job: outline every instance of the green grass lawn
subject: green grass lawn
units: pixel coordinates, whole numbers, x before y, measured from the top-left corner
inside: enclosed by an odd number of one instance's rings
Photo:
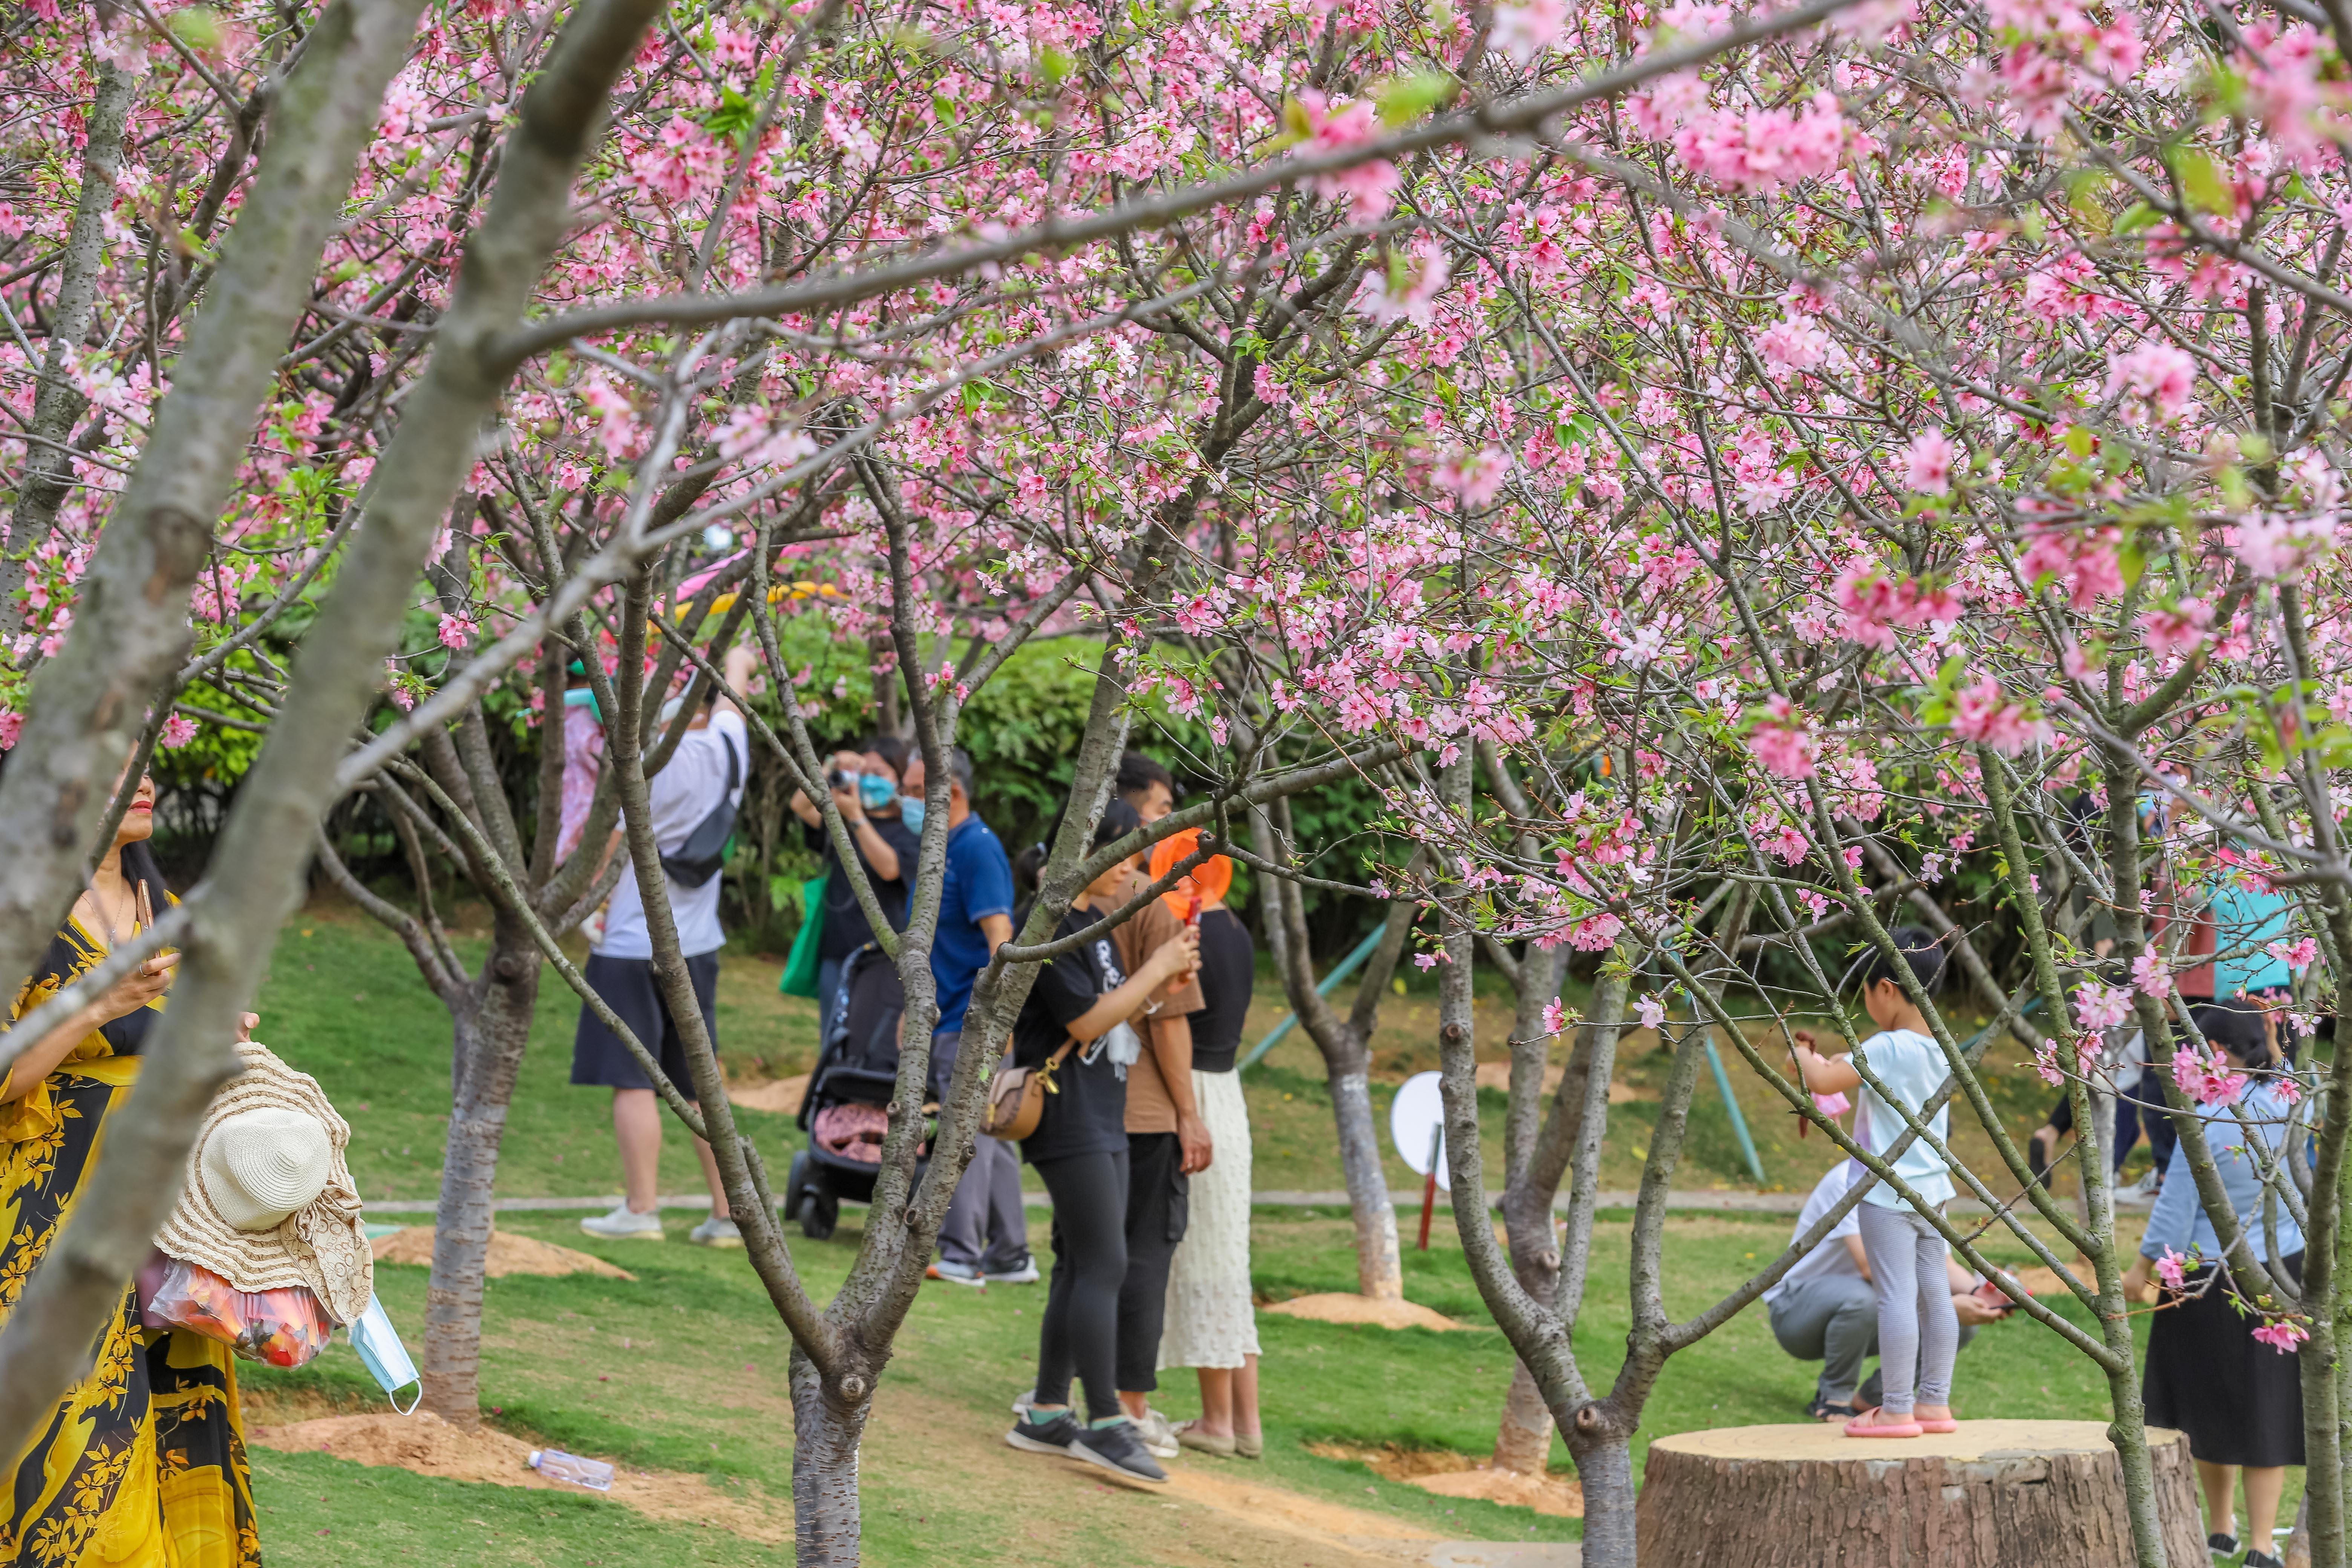
[[[503,1226],[613,1258],[637,1279],[509,1277],[488,1287],[481,1386],[492,1422],[530,1440],[637,1466],[687,1472],[789,1512],[793,1428],[784,1377],[790,1342],[738,1253],[589,1239],[562,1214],[509,1214]],[[1031,1382],[1041,1290],[1018,1287],[972,1292],[933,1284],[918,1300],[878,1395],[863,1474],[869,1560],[878,1564],[1225,1562],[1294,1568],[1322,1560],[1229,1512],[1094,1481],[1071,1466],[1018,1456],[1001,1443],[1010,1398]],[[1407,1293],[1471,1327],[1451,1334],[1326,1325],[1261,1315],[1268,1450],[1262,1466],[1188,1458],[1189,1468],[1371,1512],[1452,1539],[1573,1538],[1577,1523],[1435,1496],[1308,1450],[1311,1445],[1488,1451],[1512,1356],[1473,1288],[1449,1222],[1442,1215],[1431,1251],[1406,1253]],[[772,1564],[792,1554],[714,1529],[654,1523],[608,1500],[428,1479],[319,1455],[255,1452],[257,1488],[269,1561],[278,1568],[383,1563]],[[322,1082],[355,1128],[352,1166],[369,1198],[433,1196],[448,1082],[447,1020],[394,942],[352,915],[320,908],[287,932],[262,1000],[264,1040]],[[499,1190],[509,1196],[610,1192],[617,1184],[604,1095],[566,1083],[574,1003],[551,976],[508,1133]],[[1780,1354],[1754,1308],[1671,1363],[1650,1405],[1635,1456],[1659,1433],[1798,1418],[1814,1373]],[[1960,1357],[1956,1403],[1969,1415],[2105,1418],[2105,1386],[2089,1363],[2030,1321],[1990,1327]],[[1249,1081],[1261,1187],[1335,1187],[1328,1116],[1310,1048],[1293,1041]],[[730,955],[721,987],[721,1035],[731,1072],[753,1078],[805,1069],[814,1028],[809,1005],[775,996],[773,962]],[[1681,1214],[1667,1227],[1672,1310],[1693,1312],[1769,1259],[1789,1233],[1786,1217]],[[1344,1212],[1264,1207],[1255,1215],[1255,1284],[1265,1299],[1354,1288],[1355,1268]],[[241,1367],[258,1421],[385,1406],[343,1344],[296,1373]],[[1591,1380],[1606,1386],[1624,1342],[1627,1215],[1605,1215],[1578,1345]],[[862,1211],[849,1210],[832,1242],[793,1241],[795,1261],[821,1299],[837,1286],[859,1241]],[[382,1266],[378,1290],[413,1345],[421,1333],[425,1269]],[[799,1135],[785,1118],[746,1113],[745,1121],[779,1172]],[[693,1192],[699,1185],[680,1138],[671,1139],[664,1189]],[[1157,1402],[1180,1417],[1196,1409],[1189,1379],[1171,1376]],[[1792,1145],[1783,1152],[1795,1186],[1822,1159]],[[1616,1136],[1638,1144],[1645,1123],[1629,1117]],[[1384,1077],[1415,1065],[1381,1057]]]

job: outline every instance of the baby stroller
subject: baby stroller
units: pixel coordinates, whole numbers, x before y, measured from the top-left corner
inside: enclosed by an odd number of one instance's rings
[[[903,991],[893,962],[875,944],[867,943],[843,966],[840,1004],[831,1032],[823,1043],[797,1121],[809,1138],[807,1148],[793,1155],[781,1206],[812,1240],[826,1240],[835,1233],[841,1200],[871,1201],[898,1072],[904,1009]],[[918,1181],[929,1152],[928,1137],[919,1153]]]

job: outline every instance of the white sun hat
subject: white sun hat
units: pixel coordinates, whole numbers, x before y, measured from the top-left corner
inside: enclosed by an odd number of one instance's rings
[[[361,1203],[345,1158],[351,1131],[314,1079],[293,1069],[261,1045],[242,1042],[236,1047],[244,1070],[219,1089],[199,1129],[180,1201],[155,1239],[163,1253],[205,1268],[247,1293],[307,1285],[338,1323],[355,1322],[373,1300],[373,1258],[360,1226]]]

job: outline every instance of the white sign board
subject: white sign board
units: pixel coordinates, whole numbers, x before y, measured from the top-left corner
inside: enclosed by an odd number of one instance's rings
[[[1412,1077],[1399,1088],[1391,1108],[1391,1135],[1400,1158],[1417,1175],[1427,1176],[1431,1169],[1433,1136],[1435,1140],[1436,1185],[1442,1190],[1451,1191],[1444,1148],[1443,1123],[1444,1117],[1439,1072],[1428,1071]]]

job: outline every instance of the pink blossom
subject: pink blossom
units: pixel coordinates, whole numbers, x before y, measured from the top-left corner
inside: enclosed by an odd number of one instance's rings
[[[2172,1059],[2172,1072],[2175,1083],[2184,1096],[2202,1105],[2229,1104],[2235,1101],[2247,1085],[2248,1074],[2226,1070],[2225,1059],[2217,1051],[2210,1061],[2190,1047],[2178,1047]]]
[[[1776,694],[1764,704],[1763,714],[1750,733],[1748,743],[1759,764],[1770,774],[1790,780],[1803,780],[1815,775],[1819,744],[1804,716],[1789,699]]]
[[[1822,90],[1801,112],[1785,109],[1717,111],[1687,123],[1674,139],[1675,155],[1692,170],[1738,194],[1771,194],[1792,183],[1822,175],[1836,166],[1843,152],[1845,121],[1835,96]]]
[[[2175,988],[2172,977],[2167,969],[2163,956],[2155,952],[2144,952],[2134,959],[2131,969],[2136,988],[2142,994],[2159,1000],[2170,995]]]
[[[2168,1244],[2161,1258],[2155,1262],[2155,1273],[2169,1289],[2179,1291],[2184,1289],[2186,1269],[2193,1259],[2177,1252]]]
[[[2301,1343],[2308,1338],[2307,1331],[2294,1321],[2282,1319],[2267,1322],[2252,1331],[2252,1337],[2259,1342],[2270,1345],[2281,1354],[2295,1354]]]
[[[1811,842],[1805,834],[1793,823],[1783,823],[1774,835],[1764,841],[1762,848],[1780,858],[1787,864],[1793,865],[1803,858],[1811,849]]]
[[[2055,735],[2052,726],[2025,704],[2007,700],[1996,679],[1989,676],[1976,685],[1956,694],[1951,729],[1963,738],[1979,742],[2003,755],[2017,755],[2032,743],[2047,743]]]
[[[177,749],[185,745],[194,739],[199,731],[196,721],[185,715],[174,714],[167,718],[160,732],[160,744],[166,749]]]
[[[453,649],[462,649],[467,647],[476,629],[473,622],[466,617],[446,613],[439,617],[437,631],[438,639],[444,647]]]
[[[0,712],[0,751],[12,750],[18,739],[24,721],[24,714],[15,711]]]
[[[2186,352],[2167,342],[2147,342],[2122,354],[2110,353],[2108,375],[2102,395],[2110,398],[2124,395],[2138,397],[2152,405],[2162,416],[2169,419],[2180,412],[2194,387],[2195,363]]]
[[[1654,996],[1646,995],[1637,1000],[1636,1008],[1642,1027],[1655,1029],[1661,1026],[1666,1015],[1666,1010],[1663,1003]]]
[[[2306,936],[2291,945],[2284,941],[2273,941],[2266,944],[2265,952],[2274,959],[2295,970],[2306,969],[2315,963],[2317,955],[2317,944],[2315,937]]]
[[[1542,1013],[1542,1024],[1547,1035],[1555,1035],[1560,1032],[1567,1026],[1566,1011],[1560,998],[1556,996],[1544,1006]]]
[[[1958,449],[1940,429],[1929,428],[1916,436],[1904,453],[1906,488],[1924,493],[1940,495],[1949,493],[1950,472]]]
[[[2334,521],[2260,516],[2236,525],[2228,534],[2232,550],[2254,575],[2267,579],[2291,578],[2332,542],[2336,529]]]
[[[2064,1084],[2065,1075],[2057,1063],[2055,1043],[2046,1037],[2034,1049],[2035,1071],[2047,1084],[2055,1087]]]
[[[1292,400],[1290,390],[1282,383],[1271,366],[1261,364],[1255,370],[1253,380],[1253,389],[1256,396],[1272,405],[1278,406],[1287,405]]]
[[[1381,325],[1399,321],[1425,327],[1434,320],[1436,300],[1450,278],[1450,264],[1444,252],[1424,242],[1410,255],[1392,254],[1387,268],[1367,269],[1352,302],[1352,309]]]
[[[1482,506],[1492,501],[1500,490],[1509,470],[1510,459],[1500,448],[1489,446],[1472,455],[1454,451],[1440,462],[1433,476],[1434,483],[1471,506]]]
[[[2086,982],[2077,987],[2074,995],[2075,1011],[2083,1026],[2089,1029],[2105,1029],[2122,1024],[2133,1012],[2132,992],[2127,988],[2106,985],[2096,982]]]
[[[1570,936],[1570,944],[1578,951],[1602,952],[1613,947],[1624,923],[1614,914],[1601,912],[1588,917],[1578,924]]]
[[[1521,65],[1530,62],[1537,55],[1557,45],[1565,34],[1569,19],[1564,0],[1504,0],[1493,9],[1490,37],[1493,46]]]
[[[2212,608],[2201,598],[2190,597],[2170,608],[2154,607],[2142,612],[2138,621],[2147,647],[2153,656],[2163,658],[2191,653],[2203,645],[2212,620]]]
[[[1680,71],[1653,81],[1645,93],[1634,95],[1627,100],[1628,111],[1641,135],[1654,139],[1664,139],[1704,110],[1707,99],[1707,87],[1696,71]]]
[[[1370,222],[1383,217],[1391,207],[1393,194],[1401,183],[1401,175],[1392,162],[1374,159],[1312,178],[1308,183],[1313,194],[1326,200],[1347,199],[1352,221]],[[1373,102],[1359,99],[1334,111],[1322,93],[1307,89],[1297,96],[1308,127],[1305,153],[1311,156],[1341,151],[1373,139],[1380,130]]]
[[[1829,335],[1813,318],[1794,316],[1783,318],[1757,338],[1756,350],[1775,382],[1784,382],[1798,372],[1812,370],[1824,363],[1832,345]]]

